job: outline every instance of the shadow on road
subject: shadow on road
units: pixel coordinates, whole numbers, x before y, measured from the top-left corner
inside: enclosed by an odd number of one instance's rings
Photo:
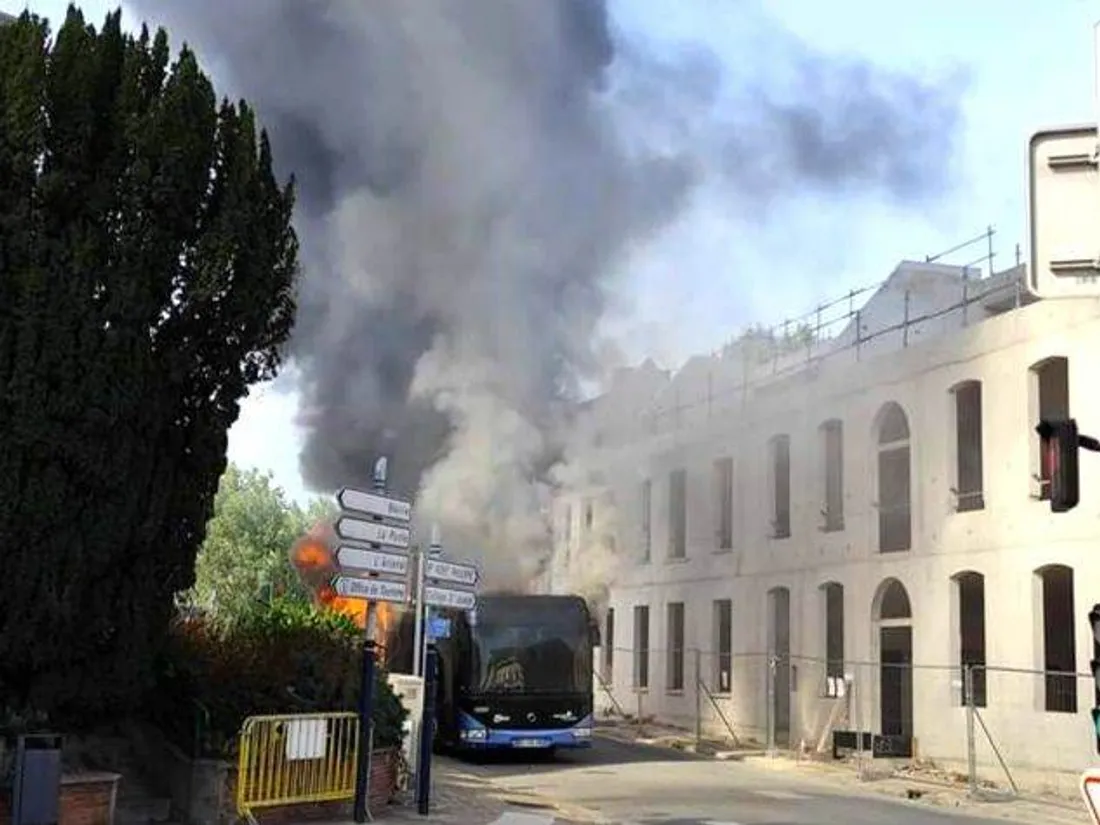
[[[518,774],[544,774],[579,768],[594,768],[627,764],[644,763],[700,761],[707,758],[673,749],[637,743],[628,743],[597,736],[590,749],[576,750],[559,750],[553,754],[543,751],[505,750],[480,753],[449,754],[458,764],[481,769],[488,773],[503,776]]]

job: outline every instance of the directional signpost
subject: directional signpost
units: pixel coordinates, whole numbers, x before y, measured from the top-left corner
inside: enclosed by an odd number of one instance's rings
[[[386,497],[387,458],[382,457],[374,467],[374,492],[345,487],[336,497],[342,511],[333,525],[340,542],[334,554],[338,572],[332,585],[339,596],[374,602],[407,603],[411,594],[410,579],[411,566],[408,551],[410,546],[412,509],[410,503]],[[360,738],[353,815],[358,824],[370,818],[367,804],[374,672],[375,667],[373,642],[369,637],[369,618],[368,614],[359,710]]]
[[[336,560],[341,569],[367,573],[375,573],[403,577],[407,575],[409,568],[409,556],[402,554],[385,552],[367,549],[351,545],[340,545],[336,551]]]
[[[431,614],[432,607],[466,610],[476,607],[476,587],[480,577],[477,567],[467,562],[457,562],[443,558],[437,530],[433,528],[432,541],[426,552],[419,552],[416,601],[417,618],[414,647],[419,668],[425,679],[425,701],[420,729],[421,738],[417,771],[417,793],[418,811],[422,816],[429,813],[431,739],[433,735],[434,713],[434,682],[437,677],[437,652],[430,639],[437,624]]]
[[[342,539],[352,540],[376,545],[407,549],[410,543],[411,535],[409,529],[365,520],[353,516],[343,515],[337,519],[335,526],[336,533]]]
[[[406,523],[410,522],[412,517],[412,507],[408,502],[392,499],[379,495],[345,487],[337,495],[337,502],[343,510],[386,518],[391,518]]]
[[[340,542],[334,552],[337,570],[332,586],[340,597],[409,605],[415,612],[413,677],[425,676],[424,695],[432,694],[428,650],[432,629],[447,622],[433,622],[431,608],[469,611],[476,606],[479,569],[471,563],[443,558],[437,530],[433,529],[432,540],[428,548],[411,547],[412,505],[386,495],[386,458],[381,458],[376,465],[373,492],[346,487],[336,496],[341,511],[333,525]],[[421,747],[416,767],[419,805],[426,814],[430,777],[430,760],[422,755],[430,752],[433,719],[430,701],[426,702],[419,728]],[[372,642],[368,641],[365,655],[360,708],[360,731],[367,737],[370,727],[374,662]],[[365,738],[360,744],[360,762],[356,778],[354,821],[363,823],[369,815],[366,804],[369,743]]]
[[[472,610],[476,605],[476,594],[470,591],[439,587],[426,584],[423,592],[424,602],[428,606],[465,610]]]
[[[407,599],[407,586],[402,582],[398,582],[382,579],[363,579],[347,576],[339,576],[335,582],[335,589],[340,596],[347,598],[357,598],[372,601],[402,602]]]
[[[468,610],[476,606],[476,588],[479,578],[479,572],[476,566],[465,562],[455,562],[439,558],[425,559],[425,584],[423,595],[425,605]]]

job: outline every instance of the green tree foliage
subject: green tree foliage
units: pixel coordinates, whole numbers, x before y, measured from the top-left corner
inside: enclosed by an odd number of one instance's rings
[[[242,721],[250,715],[356,710],[360,688],[363,634],[348,617],[287,597],[276,597],[268,604],[253,606],[232,625],[216,625],[203,618],[182,618],[175,624],[163,662],[151,720],[181,747],[194,755],[232,759]],[[381,665],[375,671],[373,714],[375,748],[399,745],[407,712],[390,686]]]
[[[277,596],[307,601],[309,597],[288,559],[288,552],[294,542],[320,519],[333,514],[335,507],[319,499],[306,508],[287,502],[282,490],[273,485],[272,476],[256,470],[244,471],[231,464],[222,477],[214,505],[214,517],[208,522],[205,540],[197,558],[195,586],[185,596],[185,602],[203,611],[218,623],[235,622],[246,616],[258,602]]]
[[[0,550],[5,574],[0,580],[0,704],[47,709],[56,719],[89,719],[130,703],[150,685],[152,661],[165,639],[177,592],[192,586],[195,560],[226,461],[227,434],[249,385],[275,375],[294,317],[298,243],[291,227],[293,192],[272,175],[270,146],[247,104],[219,103],[211,83],[186,47],[172,63],[167,34],[124,35],[118,12],[109,15],[99,33],[72,7],[52,42],[47,22],[27,14],[0,29]]]

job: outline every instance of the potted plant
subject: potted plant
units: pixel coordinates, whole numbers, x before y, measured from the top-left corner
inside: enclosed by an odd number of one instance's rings
[[[402,742],[405,735],[404,726],[408,713],[389,683],[386,673],[382,667],[376,667],[372,721],[373,735],[369,795],[372,808],[389,803],[398,787],[403,759]]]

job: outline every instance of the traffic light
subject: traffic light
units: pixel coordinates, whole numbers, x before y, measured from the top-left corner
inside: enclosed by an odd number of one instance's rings
[[[1093,657],[1090,663],[1090,667],[1094,680],[1094,705],[1091,711],[1096,744],[1097,753],[1100,753],[1100,661]],[[1100,604],[1094,604],[1088,615],[1094,646],[1094,656],[1100,651]]]
[[[1073,418],[1061,420],[1041,420],[1035,428],[1040,437],[1043,454],[1043,462],[1049,473],[1051,511],[1057,513],[1069,511],[1079,504],[1079,474],[1078,453],[1080,442],[1076,422]]]

